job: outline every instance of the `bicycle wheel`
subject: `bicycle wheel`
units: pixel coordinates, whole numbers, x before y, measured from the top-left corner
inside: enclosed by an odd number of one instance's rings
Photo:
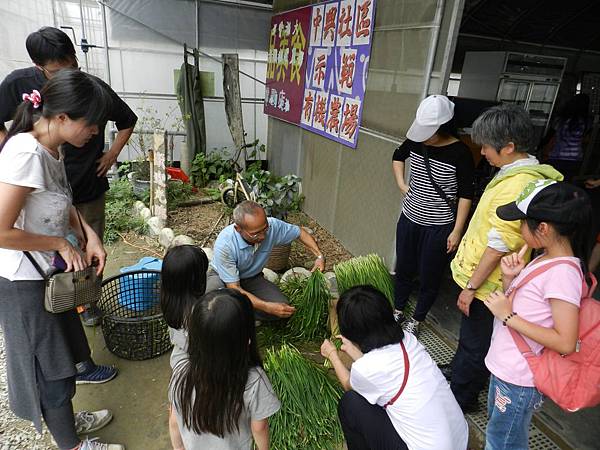
[[[233,187],[227,187],[221,191],[221,202],[226,206],[230,208],[234,208],[239,202],[239,197],[236,191]]]

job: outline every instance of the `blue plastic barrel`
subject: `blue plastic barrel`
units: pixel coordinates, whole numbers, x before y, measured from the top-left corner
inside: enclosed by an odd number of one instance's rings
[[[159,300],[156,295],[156,285],[159,281],[158,274],[154,273],[138,274],[127,277],[121,277],[118,299],[120,304],[136,312],[141,312],[153,308]],[[160,271],[162,267],[162,260],[154,257],[143,257],[135,265],[124,267],[120,269],[121,274],[142,270],[156,270]]]

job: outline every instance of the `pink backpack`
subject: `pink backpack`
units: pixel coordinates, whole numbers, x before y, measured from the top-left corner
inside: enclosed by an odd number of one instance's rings
[[[573,412],[583,408],[590,407],[600,404],[600,302],[591,297],[597,284],[594,274],[589,274],[592,287],[588,287],[584,277],[579,316],[579,335],[575,352],[568,355],[562,355],[550,349],[544,349],[540,355],[535,355],[529,346],[520,334],[510,327],[510,332],[519,350],[526,359],[533,374],[536,388],[566,411]],[[582,270],[575,262],[562,260],[548,263],[534,270],[519,283],[510,294],[511,301],[516,290],[547,270],[559,264],[568,264]]]

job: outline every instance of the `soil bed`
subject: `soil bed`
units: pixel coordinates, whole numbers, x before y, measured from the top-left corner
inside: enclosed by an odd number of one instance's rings
[[[219,232],[231,222],[230,210],[218,202],[211,203],[187,207],[179,207],[168,213],[168,225],[174,230],[175,234],[185,234],[191,237],[200,245],[212,247],[215,239]],[[333,271],[333,265],[351,258],[352,256],[331,233],[322,227],[314,219],[302,212],[289,214],[287,221],[310,229],[326,259],[326,271]],[[290,267],[298,267],[296,266],[311,268],[314,262],[314,257],[300,242],[293,242],[290,258]],[[220,222],[211,234],[212,229],[220,218]]]

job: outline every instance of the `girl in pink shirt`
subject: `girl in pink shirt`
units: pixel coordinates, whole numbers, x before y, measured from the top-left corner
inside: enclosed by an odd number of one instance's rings
[[[516,201],[498,208],[497,215],[505,221],[521,220],[521,232],[526,244],[519,252],[510,254],[501,259],[504,292],[494,292],[483,302],[495,316],[492,340],[485,362],[491,374],[488,398],[488,424],[486,432],[486,450],[510,449],[515,450],[528,450],[528,431],[533,412],[541,407],[544,397],[535,387],[534,378],[527,362],[518,349],[509,330],[509,326],[522,335],[535,353],[539,355],[546,347],[562,354],[574,353],[578,334],[578,318],[581,295],[583,271],[568,262],[574,262],[582,268],[590,250],[591,206],[585,191],[566,183],[538,179],[527,186]],[[535,269],[554,261],[566,262],[553,266],[521,286],[521,281]],[[544,252],[525,267],[524,256],[529,248],[539,249]],[[508,297],[517,286],[512,302]]]

